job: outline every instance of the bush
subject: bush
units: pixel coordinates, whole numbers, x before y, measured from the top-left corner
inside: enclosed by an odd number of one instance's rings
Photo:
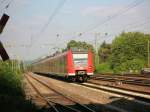
[[[148,46],[147,48],[148,39],[150,42],[150,35],[138,32],[130,32],[126,33],[124,32],[121,34],[113,40],[111,47],[112,53],[110,57],[111,57],[110,60],[111,66],[117,73],[117,70],[122,71],[126,71],[130,69],[135,70],[135,69],[139,70],[139,68],[144,64],[142,63],[147,61],[147,54]],[[143,60],[145,61],[142,61]],[[146,63],[145,64],[146,66]]]
[[[113,72],[111,68],[110,69],[110,64],[107,62],[99,64],[96,66],[96,71],[94,72],[101,73],[112,73]]]
[[[25,99],[25,93],[24,95],[23,85],[22,81],[23,77],[21,72],[19,68],[18,70],[17,67],[13,66],[13,69],[11,65],[12,65],[11,61],[6,61],[8,62],[0,62],[0,111],[5,112],[43,112],[42,109],[37,109],[37,107],[30,101]],[[14,64],[15,66],[15,63]]]
[[[1,62],[0,67],[0,94],[5,94],[14,96],[12,95],[21,95],[23,94],[22,89],[22,85],[21,80],[22,82],[22,76],[19,72],[19,70],[12,70],[10,63],[6,62]]]
[[[114,68],[114,72],[117,73],[124,73],[122,72],[129,73],[139,73],[142,68],[144,67],[145,61],[141,59],[132,59],[134,60],[129,60],[121,64],[121,65]]]

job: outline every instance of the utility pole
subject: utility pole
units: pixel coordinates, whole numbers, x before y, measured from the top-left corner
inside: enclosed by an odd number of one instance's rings
[[[99,62],[98,51],[97,41],[98,43],[98,38],[100,34],[101,33],[95,33],[95,53],[96,51],[95,58],[95,64],[96,66]]]
[[[148,50],[148,67],[150,67],[150,41],[148,39],[148,46],[147,44]]]
[[[95,33],[95,50],[97,54],[97,33]]]

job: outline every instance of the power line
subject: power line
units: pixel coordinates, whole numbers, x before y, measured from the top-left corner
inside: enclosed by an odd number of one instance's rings
[[[6,6],[5,4],[5,7],[0,10],[2,11],[9,8],[10,4],[15,0],[10,0]],[[7,0],[4,0],[0,3],[2,3]]]
[[[142,27],[146,25],[148,25],[148,24],[150,21],[150,20],[149,20],[145,22],[140,24],[136,24],[133,26],[126,28],[129,29],[135,29],[142,26]]]
[[[116,27],[120,29],[123,27],[123,29],[122,30],[130,30],[130,29],[134,29],[134,28],[142,27],[149,24],[150,20],[147,21],[143,21],[141,22],[141,20],[140,21],[137,21],[133,23],[125,24],[127,25],[119,26],[119,27]],[[140,23],[141,22],[141,23]]]
[[[143,30],[149,30],[150,32],[150,26],[147,27],[142,29]]]
[[[7,9],[14,1],[15,0],[11,0],[5,7]]]
[[[142,21],[143,22],[144,21],[145,23],[145,20],[142,20],[141,19],[137,21],[134,19],[134,22],[131,22],[127,24],[125,24],[122,26],[127,28],[130,27],[128,28],[136,26],[138,22],[139,23]]]
[[[103,25],[109,21],[116,18],[117,17],[119,17],[121,15],[134,8],[143,2],[142,0],[136,0],[121,10],[118,10],[120,11],[112,15],[108,16],[109,18],[105,20],[104,21],[97,24],[91,28],[90,28],[86,31],[82,32],[85,33],[89,31],[93,30],[102,25]]]
[[[102,23],[96,25],[88,30],[92,30],[106,23],[109,21],[121,15],[124,13],[135,7],[134,8],[143,2],[142,1],[135,0],[133,3],[128,5],[127,7],[118,12],[119,12],[111,16],[109,19],[105,20]],[[144,25],[147,24],[149,21],[144,22],[144,23],[140,24],[140,25]],[[85,33],[89,31],[86,31],[81,33]],[[139,26],[139,25],[135,25],[136,27]],[[130,6],[128,7],[128,6]],[[149,27],[148,27],[149,28]],[[144,28],[145,29],[145,28]]]
[[[81,35],[83,35],[83,34],[95,29],[98,27],[103,25],[111,20],[116,18],[117,17],[118,17],[124,13],[125,13],[133,8],[134,8],[143,2],[142,0],[136,0],[134,1],[125,7],[121,10],[120,10],[116,13],[112,15],[108,16],[109,18],[105,20],[104,21],[99,23],[92,27],[86,30],[87,31],[80,32]],[[80,36],[77,36],[72,38],[69,40],[74,39],[78,37]]]
[[[59,11],[62,7],[66,1],[67,0],[62,0],[55,9],[54,11],[49,18],[48,21],[41,30],[42,33],[48,26],[53,19],[54,17]]]
[[[129,28],[125,30],[125,29],[121,31],[128,31],[128,32],[132,30],[132,31],[145,31],[145,30],[150,30],[150,26],[145,26],[148,25],[149,22],[149,20],[142,23],[141,24],[134,24],[134,27],[133,28],[132,27],[129,27],[133,29],[130,29]],[[117,34],[117,33],[114,33],[110,35],[107,35],[107,36],[115,36],[115,34]],[[141,27],[144,27],[144,28],[141,28]],[[135,30],[136,28],[137,30]],[[143,26],[144,25],[144,26]],[[139,27],[140,27],[140,28]],[[118,32],[119,33],[119,32]]]
[[[150,29],[150,26],[146,26],[148,27],[145,27],[141,29],[138,30],[146,30]]]
[[[1,4],[6,0],[2,0],[0,4]]]
[[[52,14],[50,16],[48,20],[44,25],[40,31],[36,34],[37,36],[35,37],[39,37],[40,34],[44,32],[50,23],[54,18],[59,11],[63,6],[65,4],[66,0],[62,0],[57,6],[54,10]],[[35,40],[33,44],[32,42],[30,43],[32,43],[29,50],[29,55],[31,51],[31,49],[33,45],[35,43],[37,42],[39,38],[37,38],[36,41]],[[34,40],[32,38],[34,37],[31,36],[32,41]]]
[[[50,16],[48,20],[44,25],[42,29],[36,34],[36,35],[40,34],[39,35],[44,32],[50,23],[53,19],[56,14],[57,14],[64,4],[66,0],[62,0],[55,9],[54,11]],[[38,39],[35,41],[38,41],[39,37]],[[37,37],[38,36],[36,36],[36,37]],[[32,38],[32,37],[31,36],[31,38]],[[35,43],[35,42],[34,41],[34,43]],[[31,46],[32,48],[32,45]]]

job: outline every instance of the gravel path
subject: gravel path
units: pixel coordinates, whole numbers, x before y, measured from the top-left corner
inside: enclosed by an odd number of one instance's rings
[[[41,76],[33,74],[32,75],[37,77],[41,79],[42,80],[54,89],[58,90],[64,94],[70,97],[72,97],[76,100],[84,104],[99,104],[105,106],[111,107],[112,106],[118,108],[122,108],[129,111],[130,112],[149,112],[150,108],[149,106],[142,105],[134,101],[134,99],[132,99],[126,98],[122,96],[109,93],[94,89],[90,89],[86,87],[81,86],[73,83],[69,83],[61,81],[54,79]]]
[[[141,86],[129,84],[126,84],[114,82],[105,81],[99,80],[92,80],[92,79],[87,82],[93,82],[98,84],[107,85],[118,87],[128,89],[137,91],[141,92],[145,92],[149,94],[150,94],[150,87],[146,86]]]
[[[25,77],[24,79],[24,89],[27,101],[28,100],[29,100],[37,106],[37,107],[42,108],[46,106],[47,105],[45,101],[41,100],[40,96],[39,96],[32,86],[30,85],[26,79]]]

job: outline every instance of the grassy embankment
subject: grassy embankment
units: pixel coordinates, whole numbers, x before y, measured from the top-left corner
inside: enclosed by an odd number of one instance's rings
[[[9,62],[0,62],[0,111],[5,112],[35,112],[39,111],[41,112],[41,110],[36,109],[35,105],[32,104],[31,101],[26,100],[23,88],[23,81],[22,83],[23,76],[21,70],[17,68],[14,64],[12,68],[12,64],[9,60]]]
[[[106,63],[97,64],[95,67],[95,73],[114,73],[109,64],[109,63],[106,62]]]

